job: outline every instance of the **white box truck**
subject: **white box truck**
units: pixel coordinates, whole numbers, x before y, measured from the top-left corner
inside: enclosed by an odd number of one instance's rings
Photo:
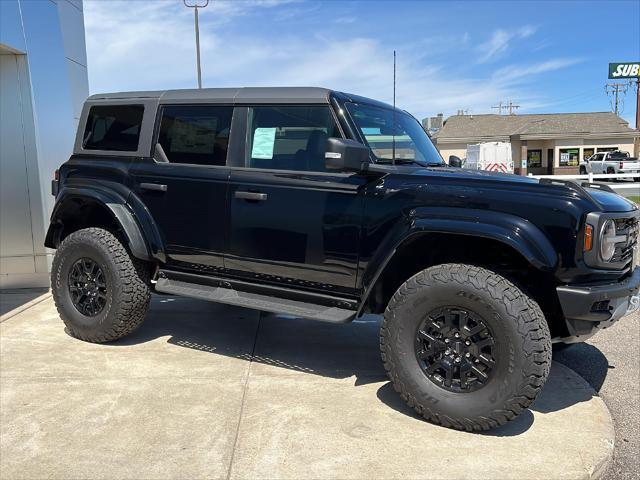
[[[514,173],[514,164],[512,158],[510,143],[502,142],[484,142],[486,143],[475,144],[467,146],[467,156],[464,168],[509,173]]]

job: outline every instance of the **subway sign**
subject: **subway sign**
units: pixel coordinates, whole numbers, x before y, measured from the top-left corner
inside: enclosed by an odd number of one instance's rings
[[[609,63],[609,79],[617,79],[640,78],[640,62],[631,62],[629,63]]]

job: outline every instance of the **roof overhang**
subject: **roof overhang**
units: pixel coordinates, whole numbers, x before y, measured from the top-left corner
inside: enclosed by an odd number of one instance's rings
[[[547,140],[568,139],[591,138],[589,139],[618,138],[633,138],[640,137],[640,131],[634,130],[624,132],[576,132],[559,134],[554,133],[521,134],[516,136],[523,140]]]
[[[636,130],[632,130],[625,132],[576,132],[560,134],[550,133],[523,134],[507,136],[508,135],[494,136],[458,137],[443,137],[439,136],[434,139],[438,145],[461,143],[466,143],[468,144],[486,142],[509,142],[515,140],[550,140],[573,139],[610,139],[627,138],[632,139],[640,137],[640,131]]]
[[[437,136],[435,140],[437,144],[467,143],[467,144],[487,142],[509,142],[511,137],[507,136],[490,136],[468,137],[443,137]]]

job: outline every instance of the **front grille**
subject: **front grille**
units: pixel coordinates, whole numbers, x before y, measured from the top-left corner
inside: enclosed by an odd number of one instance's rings
[[[639,223],[638,218],[632,217],[634,218],[623,218],[615,219],[616,231],[616,235],[625,237],[625,240],[615,244],[615,252],[611,262],[619,263],[623,263],[625,264],[631,260],[633,256],[633,251],[636,247],[638,243],[639,227]]]

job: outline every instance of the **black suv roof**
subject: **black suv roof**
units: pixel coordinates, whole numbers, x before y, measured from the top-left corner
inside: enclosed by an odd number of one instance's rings
[[[202,100],[213,101],[221,101],[227,103],[253,103],[278,102],[293,103],[297,102],[328,103],[331,90],[317,87],[244,87],[240,88],[215,88],[145,91],[122,92],[92,95],[88,100],[105,100],[141,98],[148,99],[156,99],[163,102],[168,101],[198,101]]]
[[[163,103],[190,103],[209,102],[238,104],[265,103],[312,103],[329,104],[331,96],[337,97],[343,100],[366,103],[388,108],[394,108],[390,105],[373,99],[320,87],[241,87],[239,88],[213,88],[123,92],[96,94],[89,97],[88,102],[97,104],[101,101],[124,100],[132,100],[137,99]]]

